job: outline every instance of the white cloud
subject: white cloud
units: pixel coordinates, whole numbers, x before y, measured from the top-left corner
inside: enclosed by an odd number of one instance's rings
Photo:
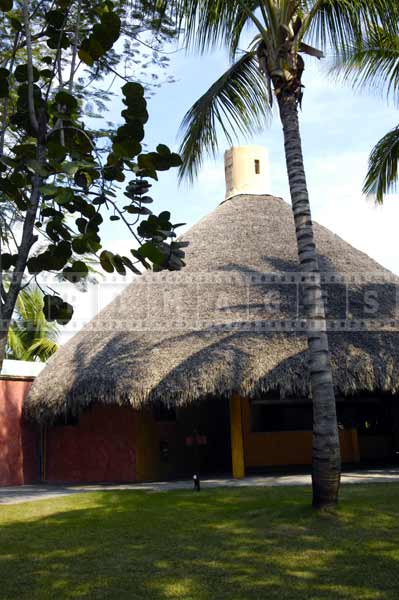
[[[309,165],[312,175],[310,190],[311,203],[313,211],[313,218],[356,247],[366,253],[384,266],[399,274],[399,246],[396,242],[397,238],[397,224],[399,220],[399,195],[389,195],[382,206],[377,206],[371,201],[365,198],[361,192],[367,165],[367,153],[344,151],[338,155],[311,160]]]
[[[219,201],[220,202],[224,199],[225,189],[224,158],[221,154],[216,162],[207,161],[202,168],[195,185],[195,189],[205,197],[211,199],[213,203],[213,207],[215,207],[215,202]]]
[[[342,196],[335,204],[334,208],[325,207],[315,211],[315,218],[354,246],[366,253],[375,260],[387,268],[399,275],[399,245],[397,241],[397,224],[399,220],[399,196],[387,197],[383,206],[376,206],[358,194]]]

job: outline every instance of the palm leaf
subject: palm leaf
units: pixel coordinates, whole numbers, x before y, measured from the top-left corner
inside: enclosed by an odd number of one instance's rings
[[[341,76],[344,81],[350,80],[358,88],[380,89],[386,90],[387,94],[393,93],[398,101],[399,87],[399,28],[397,33],[388,32],[380,27],[370,29],[366,37],[345,46],[336,58],[332,71]]]
[[[393,32],[397,29],[399,12],[397,0],[314,0],[313,2],[307,1],[302,2],[303,7],[308,13],[306,32],[310,39],[318,46],[324,49],[330,46],[338,53],[348,44],[348,40],[360,40],[365,29],[377,27],[383,22],[385,30]]]
[[[236,0],[237,8],[226,31],[225,42],[229,46],[231,60],[234,60],[237,54],[242,33],[245,27],[251,25],[255,25],[262,38],[266,32],[276,40],[279,34],[279,27],[277,17],[271,0],[266,0],[266,2],[262,2],[250,0]],[[256,10],[260,8],[263,23],[256,17]]]
[[[232,0],[168,0],[168,4],[175,14],[179,25],[183,30],[184,41],[187,47],[191,47],[202,52],[221,43],[230,44],[232,34],[237,40],[248,18],[239,2]],[[245,0],[245,3],[252,11],[259,7],[259,1]]]
[[[37,340],[33,343],[26,349],[23,360],[31,360],[37,358],[42,362],[46,362],[58,349],[58,344],[54,341],[50,339],[44,337]]]
[[[250,135],[259,131],[264,126],[270,111],[266,82],[259,69],[255,52],[248,52],[229,68],[227,72],[219,78],[185,115],[181,127],[183,139],[180,151],[183,161],[183,165],[180,171],[180,178],[187,176],[192,180],[197,173],[203,161],[204,154],[215,155],[218,148],[217,133],[218,124],[231,145],[233,136],[238,138],[238,133]]]
[[[23,360],[22,357],[24,353],[25,347],[22,338],[21,340],[20,332],[13,322],[9,327],[8,335],[6,353],[6,357],[12,359],[19,360]]]
[[[185,116],[182,125],[183,139],[181,150],[183,165],[180,171],[180,178],[186,175],[192,180],[197,173],[205,154],[216,155],[217,146],[217,127],[221,129],[229,142],[240,133],[250,135],[258,131],[263,126],[270,111],[267,86],[256,59],[256,46],[263,44],[271,63],[281,70],[285,67],[280,64],[285,51],[284,45],[287,34],[294,37],[296,50],[319,58],[323,56],[321,51],[309,45],[305,41],[315,42],[324,49],[332,46],[336,51],[348,44],[348,40],[360,40],[366,27],[377,27],[381,22],[390,33],[397,26],[399,11],[396,0],[174,0],[170,0],[184,27],[184,35],[187,46],[193,46],[202,51],[222,43],[228,47],[232,56],[236,53],[243,29],[247,23],[254,26],[258,34],[255,38],[255,45],[250,46],[250,51],[237,61],[192,107]]]
[[[364,186],[363,193],[374,196],[377,203],[382,203],[385,194],[390,191],[394,191],[397,189],[398,179],[399,149],[399,125],[383,137],[373,149],[369,159],[369,167]]]
[[[7,357],[19,360],[35,360],[46,361],[58,348],[56,341],[59,335],[60,327],[55,323],[47,321],[43,312],[43,297],[39,288],[33,287],[29,287],[20,293],[17,300],[16,309],[13,320],[10,326],[7,345]]]

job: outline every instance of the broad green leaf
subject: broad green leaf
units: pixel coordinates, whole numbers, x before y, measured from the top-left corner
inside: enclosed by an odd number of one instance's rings
[[[140,98],[144,96],[144,89],[142,85],[138,83],[134,82],[128,82],[122,87],[122,91],[125,96],[129,98]]]
[[[127,139],[129,138],[122,139],[116,138],[112,146],[114,154],[121,158],[132,158],[136,156],[140,153],[142,149],[141,144],[134,139]]]
[[[12,255],[8,253],[3,253],[1,256],[1,270],[3,271],[8,270],[13,266],[15,266],[17,255]]]
[[[76,185],[83,188],[87,188],[91,185],[92,181],[90,174],[86,171],[85,171],[80,170],[75,173],[74,177],[74,181]]]
[[[40,77],[44,79],[48,79],[52,77],[53,73],[54,72],[50,69],[42,69],[40,72]]]
[[[122,275],[126,275],[126,269],[122,259],[120,255],[116,254],[112,255],[112,262],[117,272]]]
[[[110,251],[104,250],[100,255],[100,263],[102,267],[105,271],[109,273],[113,273],[114,271],[113,259],[113,255]]]
[[[171,152],[168,146],[167,146],[163,144],[159,144],[156,148],[157,151],[160,155],[165,156],[170,156]]]
[[[63,25],[65,18],[65,12],[61,10],[51,10],[46,13],[45,17],[47,22],[57,29],[60,29]]]
[[[26,64],[22,64],[17,66],[14,72],[14,76],[17,81],[21,83],[27,82],[28,80],[28,65]],[[36,81],[35,82],[39,80],[40,74],[37,68],[33,66],[33,81]]]
[[[170,165],[172,167],[178,167],[182,165],[183,163],[182,159],[179,155],[175,153],[171,153],[169,157]]]
[[[76,283],[81,280],[87,277],[89,271],[87,265],[82,261],[78,260],[73,262],[70,267],[66,267],[63,271],[63,276],[68,280],[74,283]]]
[[[59,325],[65,325],[70,322],[73,316],[74,311],[72,305],[66,302],[62,302],[57,311],[55,319]]]
[[[118,128],[116,139],[123,139],[125,138],[129,140],[133,139],[140,143],[144,137],[144,129],[142,123],[136,120],[133,120],[122,126]]]
[[[58,187],[55,196],[55,201],[60,205],[66,204],[74,200],[74,192],[70,188],[62,187]]]
[[[15,14],[8,15],[9,20],[12,28],[14,31],[21,31],[21,30],[23,27],[23,25],[21,21]]]
[[[13,0],[0,0],[0,10],[4,12],[8,12],[12,10],[13,6]]]
[[[54,159],[58,161],[56,162],[62,161],[65,159],[67,152],[65,148],[65,147],[55,140],[50,139],[47,145],[47,150],[49,159]]]
[[[72,247],[74,251],[78,254],[83,254],[87,253],[90,249],[88,245],[87,240],[84,236],[79,236],[75,238],[74,238],[72,242]]]
[[[0,98],[4,98],[8,97],[9,93],[9,84],[7,80],[8,79],[1,79],[0,82]]]
[[[36,145],[34,144],[18,144],[12,147],[12,152],[18,156],[20,158],[29,159],[27,158],[32,158],[34,159],[36,155]]]
[[[128,257],[124,256],[121,257],[124,264],[125,265],[134,273],[137,274],[141,274],[140,270],[138,269],[137,268]]]
[[[132,205],[133,206],[129,206],[125,207],[126,211],[130,214],[148,215],[153,214],[151,210],[145,207],[141,207]]]
[[[94,62],[94,60],[93,58],[88,51],[82,48],[80,48],[78,54],[79,57],[82,61],[83,62],[89,66],[93,66]]]
[[[157,246],[150,242],[146,242],[138,249],[138,253],[144,258],[148,259],[152,262],[159,265],[165,261],[165,257],[164,255]]]
[[[35,159],[29,159],[26,164],[29,169],[30,170],[41,177],[46,178],[49,174],[45,167],[37,160]]]
[[[45,196],[49,196],[52,197],[56,195],[59,188],[56,185],[52,184],[46,184],[39,187],[40,192]]]
[[[66,107],[70,112],[76,110],[78,106],[78,103],[75,97],[68,93],[64,91],[61,91],[56,94],[54,101],[55,103]]]

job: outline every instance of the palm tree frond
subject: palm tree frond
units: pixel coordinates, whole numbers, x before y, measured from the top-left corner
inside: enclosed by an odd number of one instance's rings
[[[399,27],[397,33],[388,32],[380,27],[370,29],[367,35],[351,44],[347,44],[337,56],[331,72],[341,76],[344,81],[350,80],[358,88],[380,89],[385,90],[387,94],[393,93],[398,102],[399,84]]]
[[[386,193],[397,190],[398,179],[399,151],[399,125],[383,137],[377,144],[372,151],[369,160],[369,166],[364,185],[363,192],[370,196],[374,196],[377,203],[382,203]]]
[[[230,47],[231,56],[235,56],[243,29],[255,16],[255,12],[260,8],[265,27],[273,27],[275,15],[275,8],[272,0],[193,0],[162,0],[167,1],[170,8],[174,13],[182,31],[186,46],[201,52],[204,52],[210,48],[226,43]]]
[[[320,59],[324,58],[324,53],[320,50],[309,45],[303,42],[300,42],[299,47],[299,51],[310,56]]]
[[[215,156],[218,147],[217,136],[217,125],[220,126],[229,143],[232,143],[232,136],[237,137],[238,133],[249,135],[257,132],[264,126],[271,109],[269,102],[266,81],[259,69],[255,51],[245,54],[222,75],[192,107],[185,115],[181,127],[183,138],[180,151],[183,161],[179,176],[181,180],[187,175],[191,181],[196,175],[203,160],[204,153]]]
[[[12,323],[9,328],[6,352],[6,358],[21,360],[25,350],[25,347],[20,335],[18,328],[16,328],[14,323]]]
[[[48,360],[58,349],[57,343],[50,339],[46,338],[42,338],[37,340],[25,351],[23,360],[32,360],[32,357],[38,358],[40,361],[44,362]]]
[[[186,45],[202,52],[206,49],[214,46],[220,43],[230,35],[234,24],[241,22],[242,12],[237,2],[220,0],[172,0],[173,8],[177,16],[177,19],[184,33],[183,34]]]
[[[307,21],[306,32],[310,39],[323,49],[330,45],[337,54],[348,44],[348,40],[357,40],[361,38],[365,28],[377,27],[383,22],[385,30],[393,32],[397,30],[397,26],[399,13],[397,0],[315,0],[310,10]]]
[[[236,13],[234,19],[234,26],[227,30],[226,42],[229,46],[230,56],[233,61],[236,57],[243,31],[245,27],[249,26],[253,23],[249,16],[250,12],[253,14],[260,5],[264,24],[270,23],[270,13],[263,3],[258,1],[252,1],[244,0],[238,3]]]
[[[19,293],[16,305],[16,309],[13,320],[10,326],[7,345],[7,357],[12,359],[21,360],[35,360],[46,361],[58,348],[56,341],[59,335],[60,327],[54,322],[48,322],[45,317],[43,310],[43,298],[42,293],[39,288],[33,287],[29,287]]]

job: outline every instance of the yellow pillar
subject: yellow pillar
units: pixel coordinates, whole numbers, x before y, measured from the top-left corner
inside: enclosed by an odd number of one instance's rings
[[[243,478],[245,474],[244,446],[243,441],[243,425],[242,421],[241,398],[238,394],[233,394],[230,399],[230,427],[231,441],[232,463],[232,470],[233,478]]]

